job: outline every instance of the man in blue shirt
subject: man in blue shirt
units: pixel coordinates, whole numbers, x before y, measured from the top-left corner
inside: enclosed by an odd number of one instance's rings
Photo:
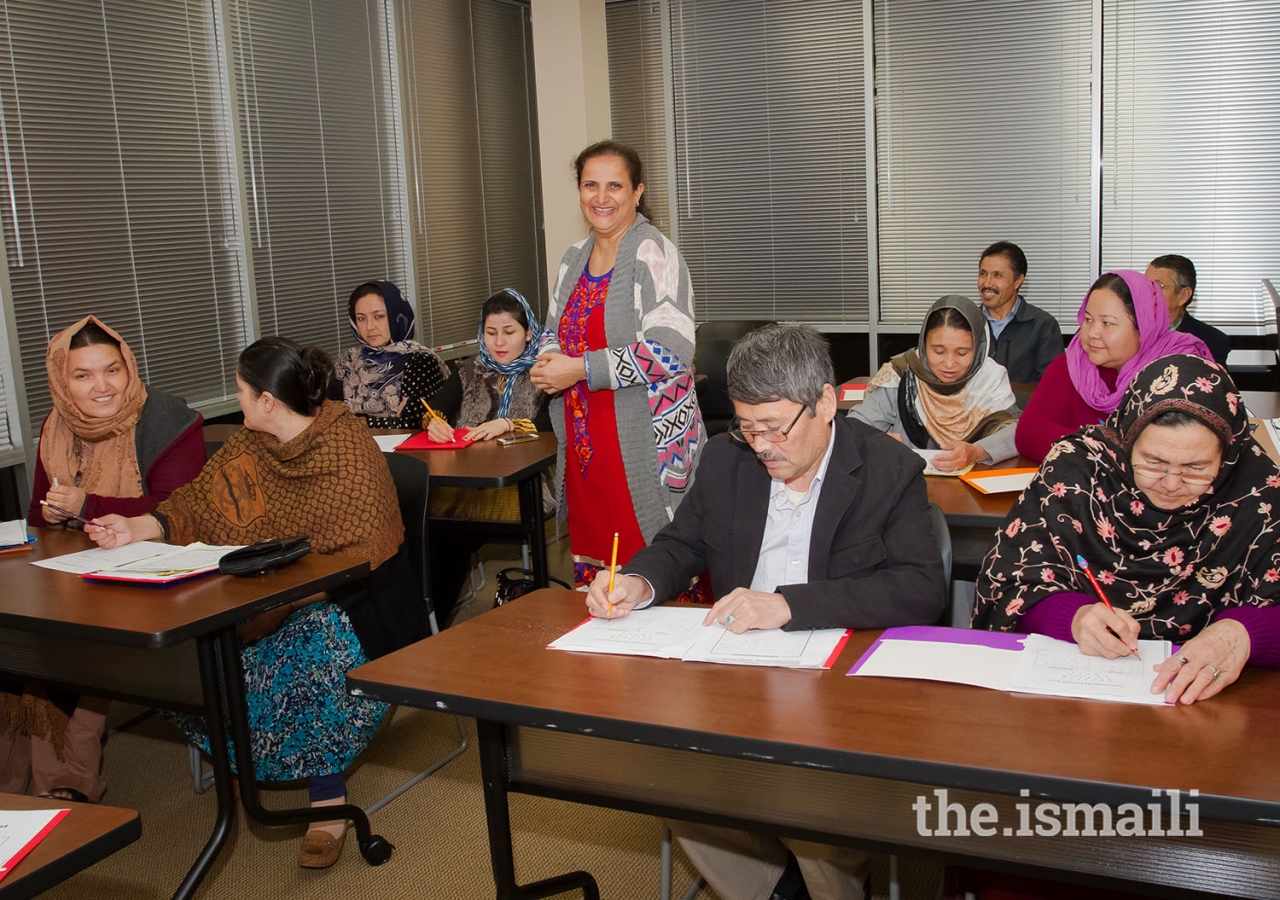
[[[1052,315],[1028,303],[1018,292],[1025,280],[1027,265],[1025,254],[1017,245],[1006,241],[998,241],[984,250],[980,260],[978,279],[979,297],[990,329],[989,354],[1008,371],[1010,381],[1016,383],[1038,382],[1051,361],[1064,350],[1061,328]]]

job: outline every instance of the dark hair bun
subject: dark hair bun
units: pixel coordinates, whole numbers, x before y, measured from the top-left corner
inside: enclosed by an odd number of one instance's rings
[[[302,377],[306,395],[313,408],[321,406],[327,395],[327,389],[335,368],[333,361],[325,349],[315,346],[309,346],[302,351],[301,358],[303,368]]]

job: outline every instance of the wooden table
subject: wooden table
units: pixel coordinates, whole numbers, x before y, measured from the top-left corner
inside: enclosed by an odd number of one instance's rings
[[[830,672],[799,671],[548,651],[545,645],[583,620],[582,597],[554,590],[534,593],[351,672],[347,683],[359,695],[477,717],[491,855],[498,898],[540,897],[582,886],[588,898],[597,896],[590,875],[576,872],[532,887],[515,885],[507,795],[512,790],[665,816],[753,827],[810,839],[889,850],[1090,884],[1121,886],[1137,882],[1164,896],[1280,896],[1280,790],[1280,769],[1265,762],[1268,749],[1280,746],[1280,672],[1252,668],[1218,698],[1189,707],[1152,707],[1018,695],[951,684],[844,676],[878,633],[856,633]],[[936,789],[969,810],[986,801],[1000,812],[1000,823],[1019,825],[1017,804],[1053,801],[1148,805],[1157,789],[1197,790],[1202,837],[1084,838],[920,834],[918,797],[937,803]]]
[[[138,839],[142,831],[138,811],[94,804],[71,803],[0,793],[0,810],[59,809],[70,808],[70,812],[0,883],[0,899],[19,900],[36,896]]]
[[[191,895],[226,841],[235,811],[224,721],[229,722],[234,743],[242,802],[250,816],[267,824],[291,824],[334,817],[332,810],[270,811],[261,807],[254,779],[240,657],[234,634],[235,624],[260,612],[369,577],[369,565],[341,557],[312,554],[265,576],[238,578],[215,574],[164,587],[88,582],[73,575],[30,565],[33,560],[87,549],[93,545],[82,532],[39,528],[32,553],[0,554],[0,672],[97,695],[202,715],[209,729],[219,811],[212,834],[175,896]],[[374,856],[382,854],[385,843],[370,834],[367,818],[358,807],[346,806],[341,814],[354,820],[363,853],[368,842],[375,843]]]

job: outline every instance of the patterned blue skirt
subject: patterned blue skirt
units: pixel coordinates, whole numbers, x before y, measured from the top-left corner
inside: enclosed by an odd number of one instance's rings
[[[240,644],[256,780],[274,782],[343,772],[369,744],[389,706],[384,703],[356,698],[346,692],[344,674],[368,661],[344,610],[334,602],[315,602],[290,615],[276,633],[257,642]],[[171,713],[164,715],[185,732],[189,740],[207,753],[210,747],[201,717]],[[228,734],[228,751],[235,762]]]

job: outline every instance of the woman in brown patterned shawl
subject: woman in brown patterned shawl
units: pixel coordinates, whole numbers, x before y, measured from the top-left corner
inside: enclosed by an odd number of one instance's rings
[[[367,562],[372,572],[367,586],[327,592],[261,613],[238,628],[256,779],[275,782],[306,779],[312,806],[338,805],[345,798],[344,772],[369,742],[386,712],[387,705],[348,694],[344,674],[365,662],[426,636],[425,611],[405,548],[396,490],[385,459],[364,425],[341,403],[323,398],[334,366],[324,350],[269,336],[241,352],[236,377],[245,428],[231,435],[192,483],[175,491],[149,515],[130,518],[114,515],[100,516],[84,529],[102,547],[120,546],[131,541],[163,538],[175,543],[244,544],[305,534],[315,551]],[[312,823],[299,853],[300,866],[323,868],[337,860],[345,837],[344,822]],[[203,721],[191,716],[170,716],[201,749],[209,750]]]
[[[1086,427],[1055,444],[999,532],[978,579],[973,627],[1041,633],[1076,641],[1086,653],[1113,658],[1127,654],[1140,637],[1186,643],[1159,669],[1151,690],[1186,703],[1210,697],[1235,680],[1246,663],[1280,666],[1280,536],[1280,470],[1252,436],[1243,401],[1226,371],[1215,363],[1191,356],[1175,355],[1153,361],[1135,377],[1120,407],[1103,425]],[[1100,604],[1076,558],[1086,559],[1115,609]]]

